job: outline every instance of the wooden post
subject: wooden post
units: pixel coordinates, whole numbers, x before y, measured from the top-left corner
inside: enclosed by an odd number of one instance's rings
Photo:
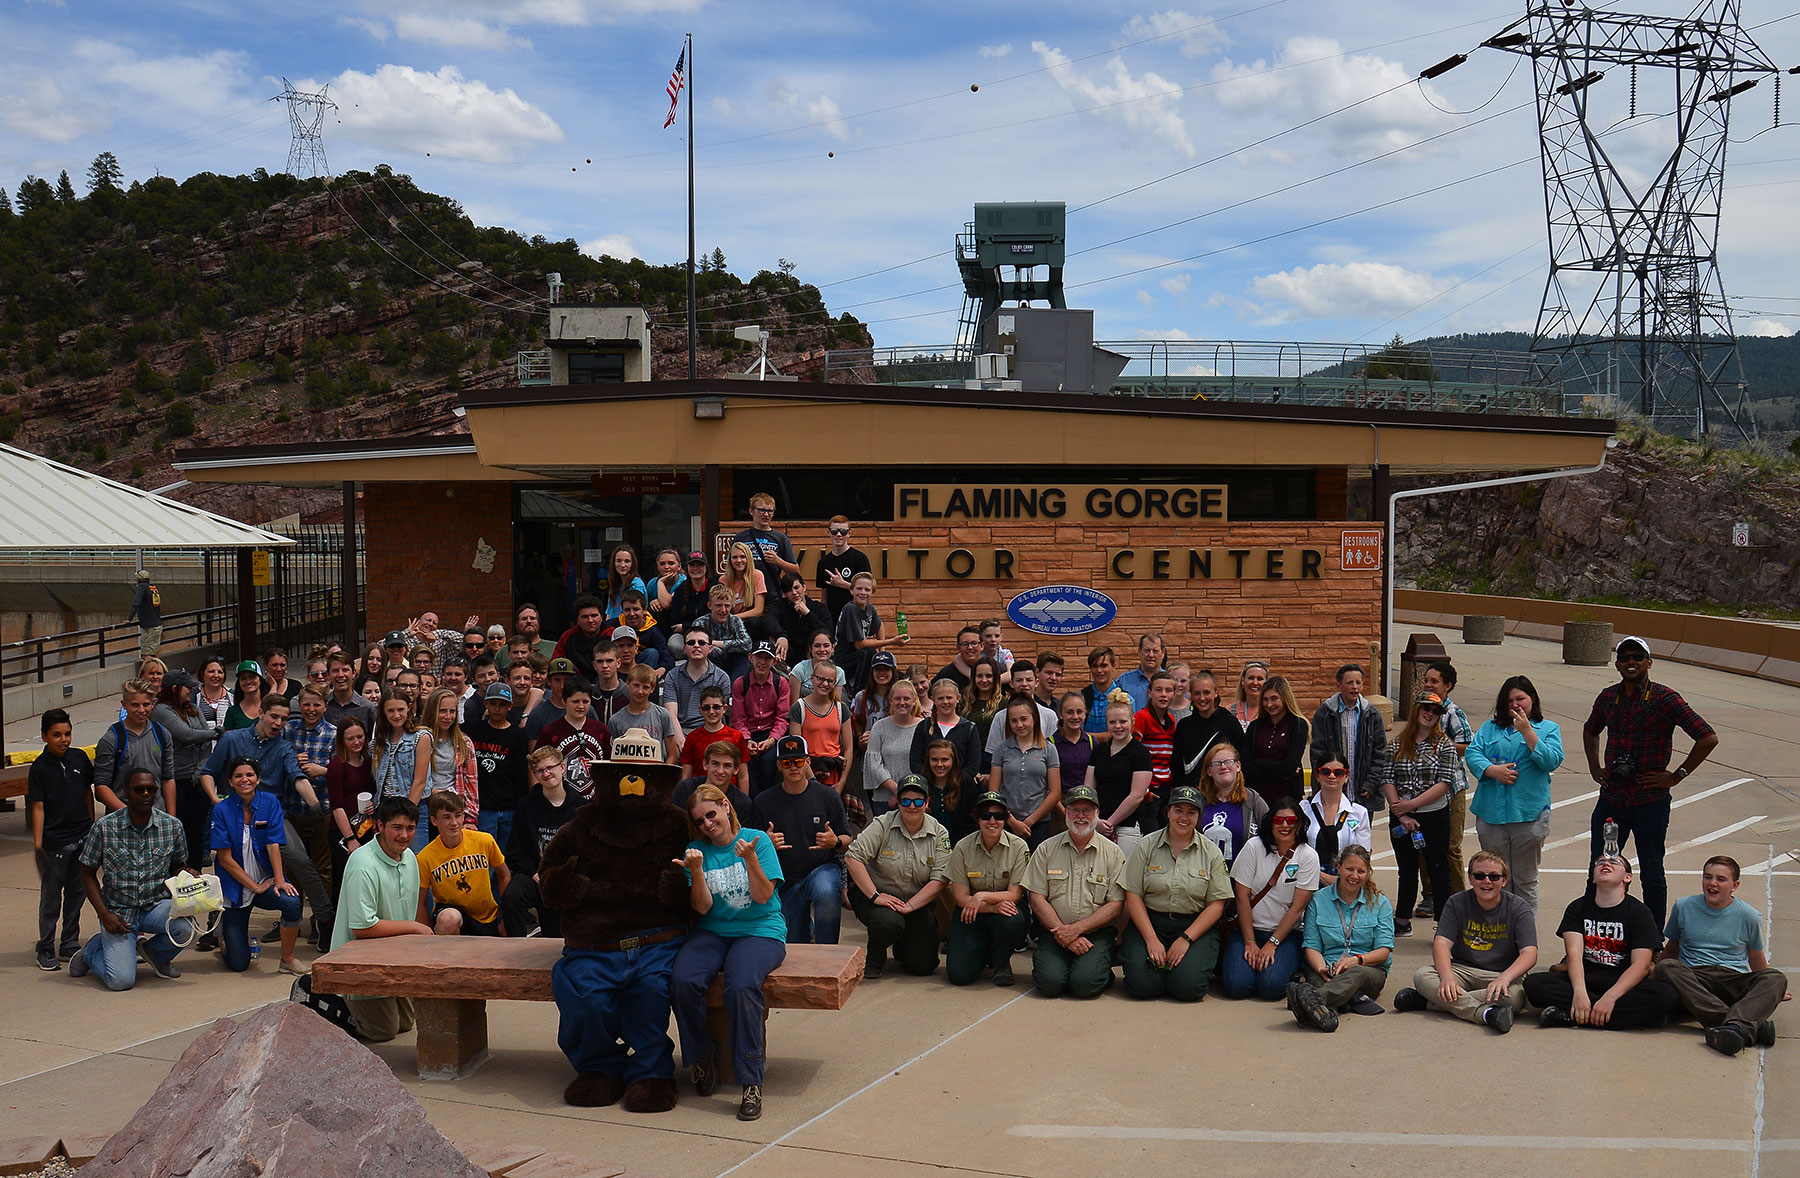
[[[722,516],[722,506],[720,502],[721,482],[721,470],[717,464],[709,464],[703,467],[701,502],[702,524],[701,550],[706,554],[709,570],[713,569],[713,550],[714,538],[719,532]]]
[[[237,637],[240,660],[251,660],[255,658],[257,636],[256,629],[255,592],[252,567],[252,549],[245,547],[235,549],[238,602]]]
[[[1391,696],[1392,691],[1387,680],[1390,664],[1389,636],[1392,624],[1390,591],[1393,580],[1394,558],[1394,536],[1386,534],[1385,525],[1382,541],[1382,561],[1380,637],[1380,666],[1378,674],[1366,677],[1372,681],[1370,685],[1380,694]],[[1385,524],[1393,491],[1390,466],[1378,465],[1372,469],[1372,493],[1371,520]]]
[[[355,483],[347,480],[342,486],[343,515],[340,572],[343,638],[344,651],[354,659],[363,648],[359,624],[359,591],[357,579],[357,557]]]

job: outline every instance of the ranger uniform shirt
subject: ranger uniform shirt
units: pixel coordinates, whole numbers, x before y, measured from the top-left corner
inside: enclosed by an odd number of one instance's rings
[[[1196,832],[1187,847],[1177,854],[1169,849],[1167,828],[1145,835],[1126,860],[1123,885],[1126,890],[1140,896],[1149,910],[1186,916],[1198,914],[1209,902],[1231,898],[1233,891],[1229,872],[1217,844]]]
[[[1082,921],[1107,903],[1122,902],[1124,894],[1125,855],[1114,842],[1096,833],[1084,851],[1076,851],[1066,831],[1042,843],[1031,856],[1023,882],[1028,891],[1044,896],[1062,923]]]
[[[985,849],[978,831],[964,837],[952,850],[949,862],[949,879],[954,884],[961,884],[972,894],[984,892],[1004,892],[1016,884],[1022,884],[1030,855],[1026,841],[1008,831],[1003,831],[992,850]]]
[[[948,883],[951,851],[947,832],[940,822],[926,814],[918,835],[908,834],[901,822],[901,812],[894,810],[883,814],[855,838],[848,851],[849,857],[864,864],[879,891],[908,900],[933,879]]]

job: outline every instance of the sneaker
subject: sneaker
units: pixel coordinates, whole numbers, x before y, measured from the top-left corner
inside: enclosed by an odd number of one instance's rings
[[[1569,1028],[1577,1025],[1569,1012],[1561,1008],[1553,1007],[1546,1007],[1541,1012],[1539,1025],[1543,1027],[1556,1028]]]
[[[1000,987],[1009,987],[1015,985],[1015,976],[1009,964],[1004,964],[995,967],[992,977],[993,984]]]
[[[1482,1022],[1499,1034],[1507,1034],[1514,1024],[1514,1010],[1509,1004],[1491,1004],[1482,1011]]]
[[[78,945],[73,947],[63,947],[58,949],[57,955],[59,960],[65,964],[71,961],[81,953],[81,947]]]
[[[1385,1013],[1385,1009],[1373,998],[1365,994],[1358,994],[1348,1005],[1348,1009],[1353,1013],[1364,1016],[1373,1016]]]
[[[1764,1020],[1758,1023],[1756,1030],[1755,1045],[1759,1047],[1773,1047],[1776,1042],[1776,1028],[1772,1020]]]
[[[1322,997],[1314,986],[1305,982],[1293,982],[1287,986],[1287,1006],[1299,1024],[1329,1033],[1335,1031],[1338,1025],[1338,1014],[1326,1005]]]
[[[278,973],[300,977],[309,976],[311,968],[295,959],[282,959],[278,965]]]
[[[1704,1032],[1704,1039],[1707,1045],[1722,1055],[1733,1056],[1741,1052],[1746,1044],[1743,1034],[1734,1026],[1727,1024],[1706,1028]]]
[[[864,980],[880,980],[883,976],[886,960],[878,961],[871,955],[866,962]],[[882,956],[885,959],[885,951]]]
[[[37,952],[36,957],[36,962],[39,969],[45,972],[59,972],[62,966],[56,955],[48,952]]]
[[[707,1097],[713,1094],[717,1087],[718,1077],[715,1057],[709,1052],[705,1057],[695,1062],[690,1071],[697,1096]]]
[[[78,952],[69,960],[68,975],[73,978],[79,978],[87,975],[90,971],[83,952]]]
[[[1435,910],[1432,903],[1428,900],[1421,900],[1416,906],[1413,914],[1414,918],[1431,919],[1435,918]]]
[[[745,1085],[736,1119],[743,1121],[753,1121],[761,1118],[762,1112],[762,1085]]]
[[[214,952],[222,950],[222,942],[216,933],[208,933],[203,935],[195,942],[194,949],[201,952]]]
[[[266,944],[277,943],[280,939],[281,932],[279,922],[268,930],[261,938],[261,943]]]
[[[1409,937],[1413,935],[1413,929],[1411,921],[1406,919],[1395,919],[1394,935],[1397,937]]]
[[[1414,988],[1408,987],[1397,992],[1392,1000],[1395,1011],[1407,1012],[1422,1011],[1428,1009],[1428,1003],[1424,996]]]
[[[151,958],[148,964],[157,977],[167,980],[174,980],[181,978],[181,973],[171,960],[166,963],[160,963]]]

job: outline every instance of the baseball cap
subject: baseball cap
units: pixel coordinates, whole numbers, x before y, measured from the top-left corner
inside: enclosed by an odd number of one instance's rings
[[[1193,806],[1199,809],[1204,809],[1204,800],[1199,790],[1192,786],[1175,786],[1171,791],[1167,800],[1167,805],[1184,804]]]
[[[143,569],[136,570],[136,580],[143,581],[151,579],[148,571]]]
[[[896,786],[896,797],[909,792],[929,797],[929,791],[926,781],[921,775],[914,773],[908,773],[900,778]]]
[[[1434,692],[1426,692],[1418,699],[1418,706],[1431,708],[1441,713],[1447,709],[1444,699],[1438,694]]]
[[[698,563],[705,564],[707,559],[704,553],[697,551],[692,551],[687,555],[686,562],[688,564]]]
[[[453,654],[444,661],[444,668],[455,667],[467,667],[469,662],[467,658],[460,654]]]
[[[777,760],[803,759],[809,756],[808,748],[805,739],[799,736],[789,735],[779,739],[776,746],[776,756]]]
[[[631,626],[620,624],[613,629],[611,637],[615,643],[628,640],[634,642],[640,641],[637,631]]]
[[[256,661],[247,659],[240,662],[236,667],[235,675],[242,675],[246,673],[254,673],[260,676],[262,673],[262,669]]]
[[[757,640],[750,652],[753,655],[769,655],[772,659],[775,655],[774,643],[765,637]]]
[[[972,810],[977,813],[986,805],[997,805],[1004,809],[1008,808],[1004,797],[996,791],[987,791],[978,795],[974,800]]]
[[[1071,788],[1063,793],[1062,800],[1065,805],[1075,802],[1086,802],[1097,806],[1099,802],[1097,792],[1094,788],[1084,785]]]
[[[560,674],[569,675],[575,674],[576,670],[572,661],[565,657],[554,659],[550,662],[547,675],[552,676]]]
[[[892,653],[886,650],[879,650],[874,654],[870,663],[870,667],[886,667],[892,669],[897,669],[897,663]]]
[[[495,700],[501,700],[509,703],[514,699],[510,688],[504,682],[495,682],[488,685],[484,693],[484,700],[488,701]]]
[[[184,687],[195,691],[200,685],[193,675],[183,668],[178,667],[169,671],[165,677],[164,684],[165,688],[180,688]]]
[[[388,633],[385,638],[383,643],[384,647],[404,647],[408,638],[404,631],[396,630]]]
[[[1615,644],[1614,651],[1615,659],[1629,646],[1634,646],[1646,656],[1651,653],[1647,643],[1643,638],[1628,635],[1622,638]]]

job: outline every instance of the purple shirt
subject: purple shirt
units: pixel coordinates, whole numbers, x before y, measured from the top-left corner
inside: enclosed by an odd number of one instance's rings
[[[1071,743],[1066,743],[1060,734],[1060,725],[1052,740],[1052,744],[1059,758],[1061,779],[1064,791],[1085,783],[1087,771],[1092,754],[1092,744],[1087,733]]]

